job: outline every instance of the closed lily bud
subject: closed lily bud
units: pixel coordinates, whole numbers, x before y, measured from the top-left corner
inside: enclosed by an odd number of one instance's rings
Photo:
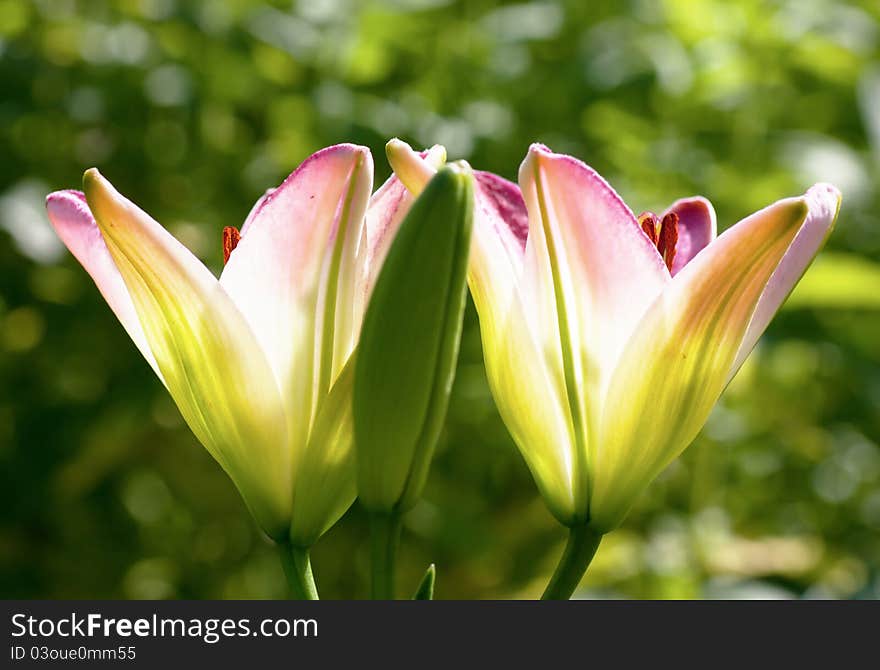
[[[353,404],[358,493],[363,504],[372,512],[403,511],[412,505],[421,493],[446,412],[456,364],[466,297],[466,278],[473,214],[473,177],[467,165],[451,165],[440,169],[420,194],[401,225],[383,265],[365,315],[357,353]]]

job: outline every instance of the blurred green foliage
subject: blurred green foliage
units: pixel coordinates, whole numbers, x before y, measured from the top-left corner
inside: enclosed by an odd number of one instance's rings
[[[380,179],[389,173],[381,147],[395,134],[418,145],[447,144],[450,156],[513,178],[530,141],[581,157],[606,176],[635,210],[660,209],[675,198],[701,192],[714,201],[722,228],[780,197],[800,193],[816,180],[834,181],[844,192],[843,209],[829,249],[773,324],[691,448],[643,496],[623,527],[606,538],[582,589],[585,595],[640,597],[880,597],[880,226],[880,9],[875,0],[541,1],[517,4],[478,0],[307,0],[282,2],[150,0],[0,0],[0,595],[7,597],[279,597],[285,593],[281,568],[226,477],[198,443],[85,274],[54,237],[43,211],[43,196],[54,188],[78,187],[83,169],[94,165],[216,269],[220,269],[222,226],[240,224],[255,198],[319,147],[348,140],[372,147]],[[565,535],[546,510],[494,407],[485,382],[475,314],[469,309],[450,414],[422,503],[407,516],[401,558],[401,589],[413,590],[430,560],[437,563],[436,597],[531,597],[539,594],[561,550]],[[368,570],[365,515],[356,505],[313,550],[317,577],[324,597],[365,596]]]

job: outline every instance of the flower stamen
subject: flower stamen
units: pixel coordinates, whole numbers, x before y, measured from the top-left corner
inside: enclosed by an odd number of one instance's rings
[[[667,267],[671,271],[675,256],[678,237],[678,228],[679,216],[674,212],[669,212],[661,219],[655,214],[651,212],[645,212],[638,216],[639,226],[658,250]]]
[[[237,246],[241,238],[240,231],[236,228],[231,226],[227,226],[223,228],[222,241],[224,261],[224,265],[227,263],[232,252]]]

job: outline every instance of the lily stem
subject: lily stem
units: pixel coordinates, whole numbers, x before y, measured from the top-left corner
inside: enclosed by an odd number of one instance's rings
[[[370,530],[371,538],[371,597],[375,600],[390,600],[395,598],[395,568],[396,556],[401,529],[401,520],[399,512],[395,510],[390,512],[378,512],[371,515],[371,526]]]
[[[595,531],[587,525],[570,526],[568,540],[561,559],[542,596],[541,600],[566,600],[570,598],[585,573],[597,550],[603,535]]]
[[[278,544],[283,568],[290,588],[291,598],[299,600],[319,600],[318,594],[311,567],[309,552],[309,548],[300,547],[287,542]]]

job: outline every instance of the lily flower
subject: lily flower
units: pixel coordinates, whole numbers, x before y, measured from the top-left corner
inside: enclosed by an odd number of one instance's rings
[[[641,491],[696,437],[718,398],[826,240],[837,217],[842,196],[834,186],[819,183],[799,197],[783,199],[747,217],[717,237],[715,212],[707,199],[696,197],[676,201],[663,214],[636,216],[602,177],[581,161],[534,144],[519,170],[519,189],[495,176],[495,188],[486,188],[487,178],[477,177],[475,232],[468,280],[479,316],[488,380],[501,416],[525,459],[550,510],[572,532],[563,562],[584,564],[578,573],[556,574],[546,596],[570,595],[603,535],[618,526]],[[401,142],[390,155],[395,172],[417,193],[429,168]]]
[[[278,188],[268,191],[254,206],[240,231],[230,227],[222,231],[225,265],[219,279],[163,227],[122,195],[94,168],[84,174],[84,192],[60,191],[47,196],[48,215],[61,239],[88,272],[129,335],[171,395],[194,434],[229,475],[261,528],[277,542],[307,549],[339,518],[356,498],[356,476],[352,444],[352,359],[369,296],[396,230],[414,199],[394,177],[370,198],[373,176],[372,156],[367,148],[345,144],[327,148],[309,157]],[[446,153],[439,147],[423,154],[427,162],[440,165]]]

